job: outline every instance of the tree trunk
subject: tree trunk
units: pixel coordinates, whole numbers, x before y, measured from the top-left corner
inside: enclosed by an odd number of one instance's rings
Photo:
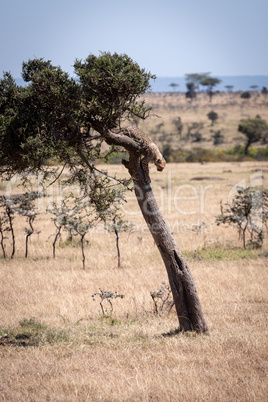
[[[118,261],[118,268],[122,267],[121,266],[121,259],[119,245],[119,234],[116,228],[113,230],[115,230],[116,240],[117,253]]]
[[[186,262],[179,249],[160,211],[151,188],[150,184],[147,183],[142,166],[140,162],[140,157],[135,154],[130,152],[130,158],[129,162],[122,162],[128,168],[134,183],[135,194],[142,213],[162,257],[166,268],[180,326],[181,331],[194,331],[202,333],[208,333],[208,328],[203,314],[202,309],[192,276]]]
[[[54,239],[53,244],[53,258],[55,258],[55,252],[56,244],[57,240],[60,235],[61,230],[61,226],[59,227],[57,227],[57,232]]]
[[[248,155],[248,149],[251,144],[251,142],[252,141],[248,140],[245,147],[245,155]]]
[[[6,210],[8,217],[10,229],[12,237],[12,248],[11,259],[13,259],[15,252],[15,236],[14,232],[13,225],[12,213],[10,208],[6,209]]]
[[[1,228],[0,232],[1,236],[1,241],[0,241],[3,254],[3,258],[6,258],[6,256],[4,242],[4,232]]]
[[[81,235],[81,243],[82,259],[83,269],[85,269],[85,259],[84,246],[84,242],[85,234],[87,233]]]

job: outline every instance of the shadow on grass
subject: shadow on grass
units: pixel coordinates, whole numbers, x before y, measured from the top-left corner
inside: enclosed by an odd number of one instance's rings
[[[172,330],[168,331],[170,332],[163,333],[158,337],[162,337],[166,338],[176,336],[182,333],[181,329],[180,328],[176,328],[178,329]]]

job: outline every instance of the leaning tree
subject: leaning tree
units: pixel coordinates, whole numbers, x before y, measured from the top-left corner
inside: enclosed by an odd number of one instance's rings
[[[85,61],[76,60],[74,64],[76,79],[70,77],[59,67],[53,66],[50,61],[36,59],[23,63],[22,76],[28,84],[23,87],[18,87],[9,73],[5,73],[0,85],[0,172],[8,178],[16,173],[44,171],[45,175],[51,174],[51,170],[45,163],[51,158],[70,169],[69,182],[78,183],[88,197],[91,206],[100,217],[106,218],[115,202],[124,196],[115,184],[115,180],[121,187],[128,188],[132,179],[136,196],[142,213],[162,257],[167,271],[181,330],[208,333],[208,329],[190,270],[160,212],[151,187],[148,172],[148,141],[128,134],[133,131],[123,129],[124,121],[139,118],[144,119],[150,114],[150,109],[139,97],[150,88],[150,79],[155,77],[145,70],[141,68],[126,55],[102,53],[98,56],[90,55]],[[129,153],[129,161],[123,161],[129,172],[131,179],[120,180],[97,168],[95,162],[118,150],[121,146]],[[103,151],[102,143],[106,143],[106,152]]]
[[[268,137],[268,125],[266,121],[258,117],[257,117],[253,119],[250,118],[241,120],[238,127],[238,131],[242,133],[246,136],[245,155],[248,155],[248,150],[251,144],[258,142],[262,140],[263,143],[267,143]]]

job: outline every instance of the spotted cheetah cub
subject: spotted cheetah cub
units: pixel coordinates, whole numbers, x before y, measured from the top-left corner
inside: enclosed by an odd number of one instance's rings
[[[141,161],[145,176],[147,179],[149,176],[148,163],[152,161],[155,165],[158,171],[163,171],[164,167],[165,169],[166,162],[158,148],[156,144],[142,131],[136,127],[128,127],[124,128],[121,128],[120,131],[123,135],[126,135],[141,143],[142,149],[141,153],[144,157]]]

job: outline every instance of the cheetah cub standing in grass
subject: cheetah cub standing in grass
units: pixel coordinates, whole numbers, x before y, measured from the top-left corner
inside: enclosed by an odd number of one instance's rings
[[[141,153],[144,156],[141,161],[145,176],[146,181],[150,183],[149,176],[149,170],[148,166],[149,162],[153,162],[155,165],[158,171],[163,171],[164,167],[165,169],[166,162],[158,148],[156,144],[142,131],[136,127],[126,127],[118,130],[118,132],[140,142],[142,149]]]

